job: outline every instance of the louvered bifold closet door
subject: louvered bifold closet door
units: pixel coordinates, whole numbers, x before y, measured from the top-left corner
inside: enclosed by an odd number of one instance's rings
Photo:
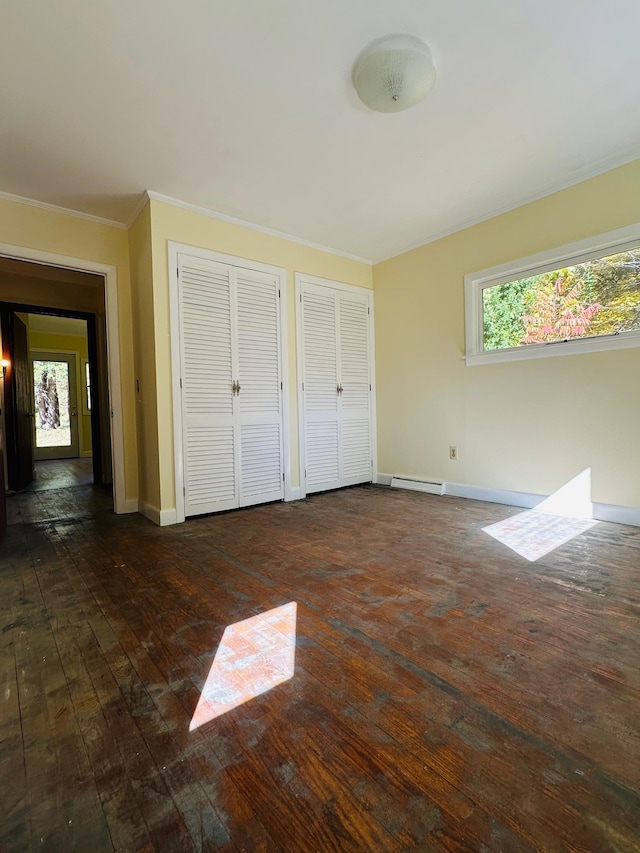
[[[239,389],[236,399],[239,423],[240,506],[284,499],[282,415],[282,383],[280,357],[280,316],[278,282],[275,277],[247,270],[237,270],[236,276],[237,351]]]
[[[232,508],[238,505],[235,444],[234,401],[232,386],[234,371],[232,343],[233,312],[230,270],[227,266],[182,255],[179,259],[179,306],[181,323],[182,351],[183,457],[185,500],[185,515],[189,516]]]
[[[370,402],[371,396],[369,314],[369,294],[346,294],[340,293],[338,297],[339,347],[339,380],[342,390],[339,396],[340,418],[340,483],[344,486],[371,481],[372,477],[371,420]]]
[[[305,450],[304,460],[307,492],[315,492],[340,487],[338,386],[337,350],[337,306],[335,293],[329,289],[305,285],[302,295],[302,321],[304,434]]]

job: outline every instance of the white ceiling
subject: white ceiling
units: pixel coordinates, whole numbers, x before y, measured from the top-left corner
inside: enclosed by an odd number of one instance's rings
[[[640,156],[640,3],[636,0],[319,0],[69,0],[65,2],[0,0],[0,191],[126,223],[145,189],[357,256],[377,260]],[[437,85],[425,103],[403,114],[376,114],[361,105],[351,85],[351,67],[362,48],[377,37],[398,32],[414,34],[429,43],[438,71]]]

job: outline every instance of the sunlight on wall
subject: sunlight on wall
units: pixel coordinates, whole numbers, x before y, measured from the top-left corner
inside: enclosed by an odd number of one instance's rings
[[[593,506],[591,500],[591,469],[586,469],[532,509],[484,528],[485,532],[531,562],[537,560],[593,527],[597,522],[593,520]]]
[[[593,504],[591,500],[591,468],[587,468],[553,493],[549,497],[537,504],[534,511],[547,513],[562,517],[589,519],[593,519]]]
[[[189,727],[190,731],[292,678],[294,672],[295,660],[297,603],[291,602],[229,626],[225,630],[200,697]]]

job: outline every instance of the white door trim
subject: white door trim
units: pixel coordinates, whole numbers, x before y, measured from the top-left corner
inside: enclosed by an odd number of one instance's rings
[[[294,500],[291,478],[288,364],[287,294],[287,274],[284,268],[268,265],[255,261],[168,240],[171,358],[175,489],[176,523],[185,521],[183,438],[181,380],[181,340],[178,285],[178,255],[182,254],[272,275],[278,279],[280,298],[280,353],[283,389],[282,390],[283,467],[285,478],[284,501]]]
[[[370,360],[371,393],[370,404],[370,415],[371,419],[370,430],[372,460],[373,458],[372,482],[377,482],[377,436],[375,363],[374,314],[374,293],[371,289],[296,272],[294,289],[296,313],[296,357],[298,384],[297,392],[298,408],[299,467],[300,475],[300,498],[305,498],[307,493],[306,488],[305,463],[306,453],[305,436],[304,399],[302,387],[303,366],[302,323],[302,285],[306,283],[341,291],[359,294],[367,293],[369,300],[368,330],[371,349]]]
[[[123,419],[122,414],[119,328],[118,315],[117,270],[115,266],[19,246],[0,244],[0,256],[20,260],[30,261],[71,270],[99,274],[105,278],[105,295],[108,383],[109,401],[111,409],[110,423],[114,509],[117,514],[137,511],[137,499],[127,502],[125,488]]]

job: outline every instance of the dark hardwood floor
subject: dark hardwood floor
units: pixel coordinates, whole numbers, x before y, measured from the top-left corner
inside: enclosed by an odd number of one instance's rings
[[[83,485],[21,493],[11,498],[10,523],[0,549],[2,710],[0,756],[0,849],[72,851],[422,851],[625,853],[640,850],[640,529],[601,523],[532,564],[487,535],[481,528],[520,511],[502,506],[367,487],[189,521],[175,528],[157,528],[140,516],[113,516],[106,491]],[[294,678],[193,731],[188,726],[225,626],[290,601],[298,604],[296,664]]]
[[[67,488],[72,486],[87,485],[93,483],[93,460],[89,457],[78,458],[43,460],[35,462],[36,476],[26,489],[29,491],[35,491]]]

